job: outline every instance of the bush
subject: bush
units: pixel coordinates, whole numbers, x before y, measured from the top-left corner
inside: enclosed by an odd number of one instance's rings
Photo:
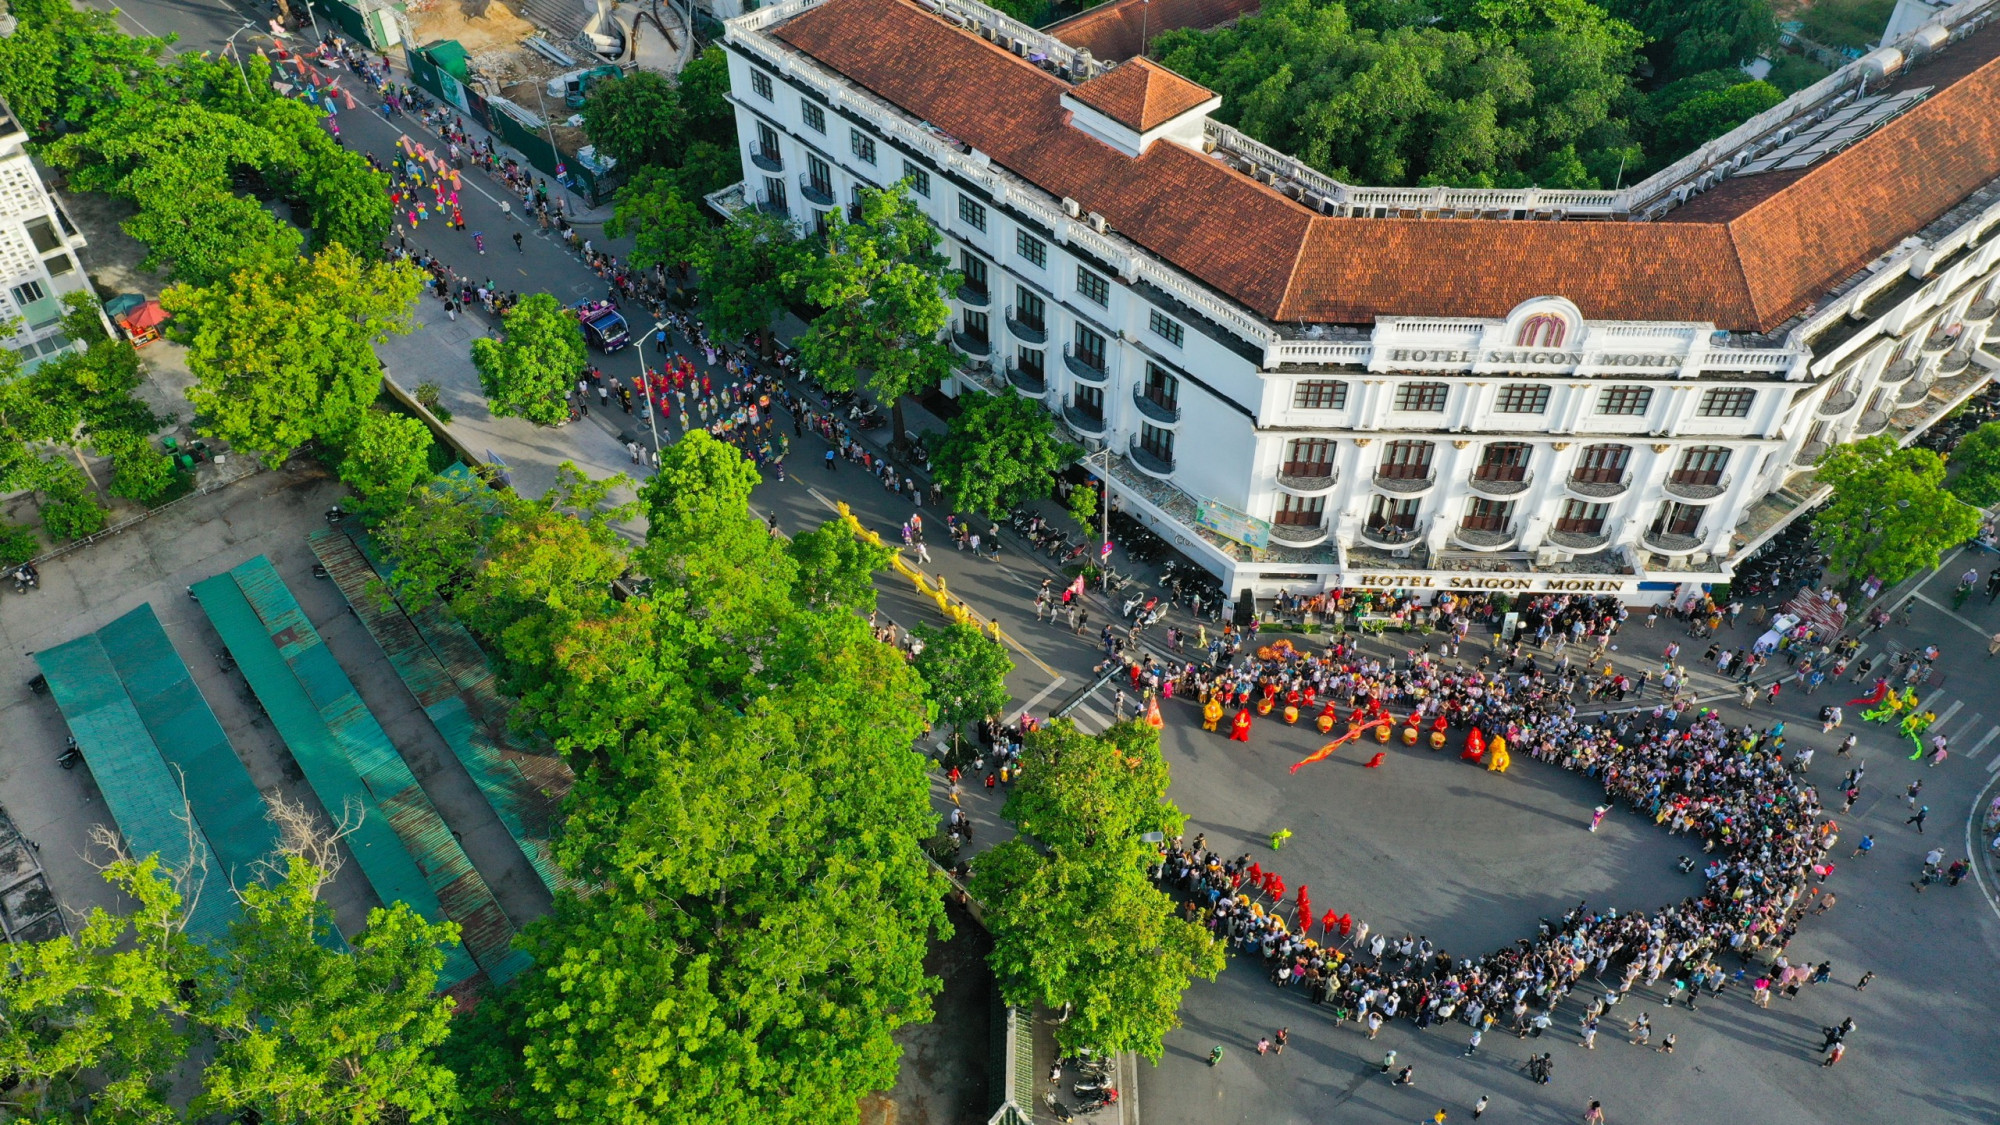
[[[435,382],[425,381],[417,385],[413,396],[417,402],[441,421],[447,423],[453,420],[451,412],[441,404],[441,389]]]
[[[114,476],[108,490],[111,495],[122,497],[150,506],[165,498],[180,480],[172,457],[155,449],[148,438],[134,434],[124,434],[115,439],[99,439],[99,449],[113,458]]]
[[[0,565],[12,567],[28,561],[39,553],[40,545],[39,540],[32,527],[26,525],[0,524]]]
[[[106,522],[106,510],[92,498],[86,496],[73,499],[56,500],[45,504],[41,513],[44,526],[52,537],[59,540],[68,540],[86,537],[102,530]]]

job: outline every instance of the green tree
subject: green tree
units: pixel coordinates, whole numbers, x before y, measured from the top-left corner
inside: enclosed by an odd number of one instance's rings
[[[1082,449],[1059,438],[1051,414],[1039,404],[1013,394],[965,396],[933,458],[935,475],[956,508],[999,516],[1024,503],[1051,495],[1057,474],[1082,455]]]
[[[675,163],[682,145],[686,119],[679,92],[671,80],[653,71],[639,70],[617,80],[594,82],[588,90],[582,111],[585,132],[600,151],[628,166],[648,165],[667,166]]]
[[[162,304],[177,315],[173,334],[188,347],[187,361],[198,382],[188,393],[207,433],[280,464],[308,440],[343,444],[380,394],[382,373],[372,346],[392,333],[408,332],[420,283],[414,268],[404,263],[370,263],[336,243],[307,259],[267,261],[243,268],[212,286],[173,285],[161,297]]]
[[[382,410],[371,410],[364,414],[341,450],[338,475],[355,493],[354,511],[374,522],[406,505],[424,480],[431,476],[429,454],[433,441],[427,425],[415,418]]]
[[[1093,535],[1100,531],[1098,485],[1093,481],[1088,484],[1072,488],[1067,501],[1067,510],[1073,521],[1088,535]]]
[[[1947,466],[1954,472],[1948,489],[1961,500],[1977,508],[1988,508],[2000,502],[2000,423],[1985,423],[1967,434],[1950,453]]]
[[[661,265],[672,267],[698,259],[714,228],[695,205],[683,196],[672,172],[652,167],[642,167],[617,191],[613,216],[605,225],[607,237],[620,238],[629,233],[634,237],[633,264],[642,267]]]
[[[71,540],[94,534],[105,527],[107,511],[97,498],[89,480],[77,464],[57,457],[34,461],[24,473],[25,480],[19,483],[42,494],[40,513],[46,530],[55,540]]]
[[[414,491],[409,499],[372,530],[377,541],[396,565],[383,592],[413,614],[456,597],[476,576],[509,503],[506,495],[488,490],[483,483],[437,476]]]
[[[974,861],[971,890],[986,906],[996,946],[989,958],[1006,1001],[1016,1004],[1040,1003],[1070,1013],[1055,1033],[1062,1049],[1134,1050],[1156,1061],[1163,1055],[1163,1036],[1177,1026],[1180,998],[1194,977],[1213,979],[1224,963],[1221,948],[1202,928],[1177,916],[1174,903],[1145,876],[1158,853],[1144,838],[1147,833],[1178,834],[1185,818],[1166,797],[1168,770],[1159,753],[1157,732],[1138,722],[1119,723],[1099,738],[1080,733],[1068,720],[1056,720],[1026,739],[1021,778],[1002,812],[1024,834],[982,854]]]
[[[1011,698],[1004,681],[1015,667],[1004,646],[973,625],[955,622],[939,628],[920,623],[910,630],[924,645],[913,663],[938,718],[951,732],[955,749],[964,724],[1003,712]]]
[[[1945,463],[1937,453],[1919,448],[1901,448],[1892,437],[1879,436],[1837,447],[1820,459],[1816,479],[1834,490],[1831,498],[1814,517],[1814,528],[1834,570],[1857,581],[1873,574],[1890,586],[1919,571],[1937,568],[1943,552],[1975,535],[1981,523],[1980,511],[1944,489]]]
[[[149,505],[165,496],[177,482],[178,474],[172,458],[158,449],[145,434],[115,429],[97,439],[99,452],[113,459],[114,475],[108,490],[110,494]]]
[[[886,190],[862,189],[860,222],[849,223],[839,209],[831,213],[824,255],[795,271],[790,278],[821,311],[797,342],[801,360],[829,389],[852,390],[865,381],[878,399],[891,405],[896,442],[905,434],[901,397],[934,388],[951,370],[951,352],[936,338],[951,316],[945,293],[961,283],[937,248],[943,238],[900,183]]]
[[[1777,46],[1778,31],[1768,0],[1614,0],[1606,5],[1611,14],[1635,26],[1648,40],[1647,54],[1660,78],[1669,79],[1712,70],[1736,67]]]
[[[523,299],[503,317],[503,339],[480,338],[472,343],[472,360],[494,415],[518,416],[540,425],[554,425],[568,419],[567,395],[586,362],[585,346],[576,316],[548,293],[535,293]]]
[[[874,614],[877,602],[875,574],[890,565],[894,550],[860,539],[843,520],[829,519],[811,531],[792,537],[786,547],[797,569],[797,592],[807,605],[840,608],[863,614]]]
[[[65,0],[11,0],[8,11],[19,23],[12,35],[0,38],[0,96],[37,138],[50,137],[62,126],[85,128],[96,113],[118,103],[131,85],[154,72],[171,39],[126,35],[112,11],[74,7]]]
[[[1749,81],[1695,94],[1661,115],[1652,148],[1662,163],[1671,161],[1783,101],[1784,95],[1773,85],[1760,81]]]
[[[799,273],[810,259],[786,218],[753,210],[722,226],[702,248],[695,262],[701,276],[704,297],[708,305],[707,322],[719,339],[739,339],[753,332],[768,332],[773,319],[783,310],[795,284],[790,279]]]
[[[678,89],[690,139],[695,142],[712,144],[726,149],[733,155],[736,148],[735,112],[729,98],[730,85],[727,55],[721,45],[710,45],[691,58],[678,75]]]
[[[115,915],[98,907],[83,919],[74,936],[8,945],[8,971],[0,975],[0,1063],[16,1081],[0,1097],[9,1114],[28,1120],[57,1120],[85,1096],[95,1100],[93,1118],[124,1123],[168,1123],[180,1119],[168,1100],[173,1073],[191,1054],[190,1007],[180,996],[179,983],[207,972],[207,956],[182,933],[181,897],[156,856],[138,860],[120,859],[103,874],[131,903],[128,912]]]
[[[331,1122],[444,1122],[456,1102],[455,1077],[435,1056],[448,1033],[454,1001],[436,993],[445,943],[458,941],[457,923],[429,923],[401,901],[370,911],[366,927],[347,950],[336,941],[331,910],[315,896],[325,874],[295,854],[273,887],[250,881],[241,892],[243,918],[233,925],[216,973],[210,977],[199,1019],[215,1040],[214,1054],[203,1069],[203,1090],[191,1108],[195,1113],[236,1115],[254,1111],[266,1122],[303,1125]]]

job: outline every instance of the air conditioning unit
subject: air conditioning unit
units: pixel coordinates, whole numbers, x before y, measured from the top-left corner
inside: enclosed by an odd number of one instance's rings
[[[1569,558],[1567,553],[1558,549],[1550,548],[1540,548],[1535,552],[1535,566],[1545,568],[1560,564]]]
[[[1101,234],[1106,232],[1107,228],[1107,221],[1101,213],[1095,212],[1089,213],[1089,223],[1093,230]]]
[[[1072,198],[1065,197],[1062,201],[1062,208],[1069,217],[1074,218],[1079,217],[1081,211],[1080,204]]]

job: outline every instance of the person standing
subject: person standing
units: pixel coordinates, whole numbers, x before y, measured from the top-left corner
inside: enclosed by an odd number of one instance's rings
[[[1281,1027],[1275,1034],[1275,1050],[1277,1054],[1282,1054],[1288,1040],[1289,1032],[1289,1027]]]
[[[1924,822],[1930,812],[1927,804],[1918,807],[1914,815],[1906,819],[1906,825],[1913,824],[1921,835],[1924,831]]]
[[[1472,1105],[1472,1118],[1475,1122],[1481,1117],[1488,1107],[1490,1100],[1487,1096],[1483,1095]]]
[[[1472,1057],[1476,1052],[1484,1034],[1480,1028],[1476,1027],[1472,1031],[1469,1039],[1468,1046],[1462,1057]]]
[[[1600,1101],[1592,1099],[1583,1117],[1583,1125],[1605,1125],[1606,1118]]]
[[[1609,806],[1599,805],[1594,808],[1589,828],[1590,832],[1595,833],[1603,821],[1609,810]]]

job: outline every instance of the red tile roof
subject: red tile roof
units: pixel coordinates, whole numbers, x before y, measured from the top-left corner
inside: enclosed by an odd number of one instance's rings
[[[1593,319],[1709,321],[1730,329],[1768,330],[2000,172],[2000,24],[1975,33],[1904,81],[1941,87],[1929,99],[1842,152],[1802,172],[1731,179],[1660,222],[1358,219],[1321,216],[1198,152],[1161,140],[1133,159],[1071,127],[1057,99],[1081,89],[902,0],[827,0],[774,29],[777,37],[896,105],[993,157],[995,162],[1055,195],[1102,214],[1119,234],[1269,320],[1362,323],[1387,315],[1502,316],[1530,296],[1566,295]]]
[[[1165,31],[1182,28],[1205,29],[1222,25],[1259,9],[1262,0],[1113,0],[1043,29],[1070,46],[1086,49],[1100,60],[1120,61],[1144,54],[1144,45]]]
[[[1215,93],[1141,57],[1122,64],[1105,74],[1078,85],[1069,91],[1071,97],[1142,133],[1213,99]]]

